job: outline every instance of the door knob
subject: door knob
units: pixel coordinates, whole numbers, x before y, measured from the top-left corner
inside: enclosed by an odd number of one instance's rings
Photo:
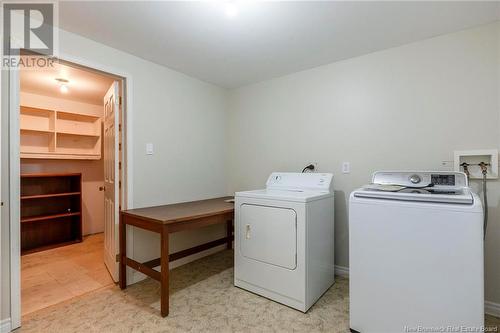
[[[99,191],[105,191],[105,187],[104,186],[100,186],[99,189]]]

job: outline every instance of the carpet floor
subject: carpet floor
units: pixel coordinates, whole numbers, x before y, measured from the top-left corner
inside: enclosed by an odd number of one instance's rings
[[[172,270],[170,277],[170,315],[162,319],[159,314],[159,283],[150,279],[135,284],[122,291],[116,286],[110,286],[35,312],[23,317],[23,326],[15,332],[98,332],[102,333],[123,332],[330,332],[349,332],[349,310],[348,279],[337,277],[336,282],[310,310],[305,314],[233,286],[233,251],[223,251]],[[500,319],[486,316],[486,325],[499,328]]]

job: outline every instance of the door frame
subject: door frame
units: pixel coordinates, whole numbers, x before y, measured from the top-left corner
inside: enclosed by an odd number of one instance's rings
[[[20,280],[21,276],[20,253],[20,145],[19,103],[20,91],[20,77],[18,69],[10,69],[8,73],[8,85],[9,91],[8,95],[9,117],[9,195],[10,263],[10,328],[15,329],[21,326],[21,286]],[[123,189],[122,209],[128,209],[133,208],[133,121],[132,100],[133,82],[131,73],[100,63],[77,57],[61,52],[56,59],[84,68],[121,78],[122,86],[122,124],[122,139],[123,145],[122,154],[124,183]],[[127,232],[127,252],[133,253],[133,234],[130,228]],[[121,204],[117,201],[116,205]]]

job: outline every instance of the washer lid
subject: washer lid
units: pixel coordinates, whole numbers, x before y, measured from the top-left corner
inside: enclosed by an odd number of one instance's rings
[[[235,193],[235,197],[255,198],[264,199],[269,199],[282,201],[299,202],[308,202],[317,200],[333,196],[333,194],[328,191],[321,191],[299,190],[286,190],[264,189],[260,189],[262,190],[244,191]]]
[[[409,188],[395,192],[382,191],[369,188],[362,188],[354,192],[354,197],[360,197],[378,199],[385,199],[398,200],[422,202],[448,203],[461,204],[467,204],[472,205],[474,202],[473,196],[468,188],[449,190],[437,190],[433,188],[425,188],[419,189]]]

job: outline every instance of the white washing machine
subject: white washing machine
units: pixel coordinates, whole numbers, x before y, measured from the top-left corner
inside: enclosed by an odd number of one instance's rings
[[[373,175],[372,183],[381,185],[369,186],[355,191],[350,195],[349,216],[350,279],[350,327],[353,332],[371,333],[412,332],[479,332],[484,323],[483,224],[483,212],[480,198],[469,190],[466,174],[455,172],[378,172]],[[478,330],[452,330],[461,328]],[[385,185],[399,185],[403,188]]]
[[[289,306],[304,312],[308,310],[334,282],[334,195],[332,187],[332,174],[320,173],[272,173],[267,182],[266,189],[253,191],[237,192],[235,196],[235,254],[234,285]]]

